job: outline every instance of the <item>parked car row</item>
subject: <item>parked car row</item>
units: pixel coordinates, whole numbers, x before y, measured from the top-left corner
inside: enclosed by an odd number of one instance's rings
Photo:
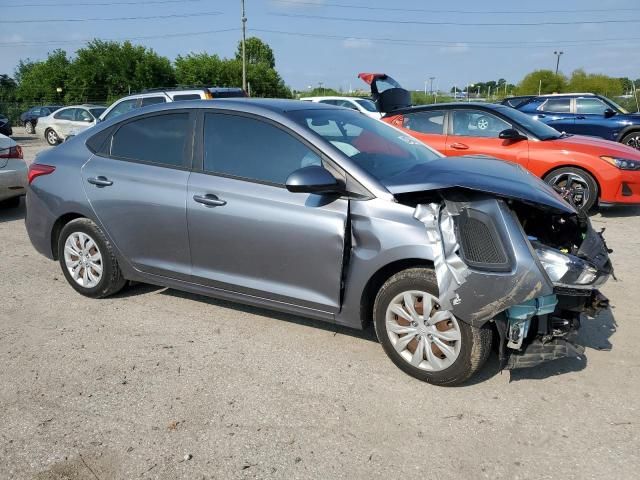
[[[562,133],[541,121],[540,114],[532,116],[524,113],[522,103],[517,104],[517,109],[503,105],[479,103],[457,103],[411,106],[410,94],[386,74],[360,74],[360,78],[370,84],[372,96],[380,111],[385,113],[382,119],[447,156],[487,155],[521,165],[556,189],[580,210],[587,212],[595,205],[640,205],[640,151],[631,146],[591,136]],[[524,105],[548,105],[549,101],[561,100],[569,105],[581,105],[580,99],[602,102],[599,97],[546,96],[521,99]],[[622,138],[640,134],[633,130],[625,136],[623,130],[618,132],[617,137]],[[635,127],[627,125],[626,129]]]

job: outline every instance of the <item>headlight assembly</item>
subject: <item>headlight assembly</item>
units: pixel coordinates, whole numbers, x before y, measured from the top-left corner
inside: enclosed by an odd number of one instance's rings
[[[624,170],[640,170],[640,160],[635,160],[627,159],[619,157],[607,156],[605,155],[600,157],[601,159],[606,161],[617,168]]]
[[[577,287],[591,287],[598,276],[598,270],[586,261],[572,255],[567,255],[557,250],[538,246],[535,249],[539,259],[551,281],[555,284],[559,284]]]

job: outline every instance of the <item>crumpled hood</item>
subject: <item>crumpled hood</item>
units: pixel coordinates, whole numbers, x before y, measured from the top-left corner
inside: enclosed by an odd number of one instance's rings
[[[634,160],[640,160],[640,150],[637,150],[632,147],[616,142],[595,137],[576,135],[571,135],[566,137],[545,141],[546,142],[553,142],[554,146],[566,148],[568,150],[582,152],[589,154],[593,154],[595,148],[599,149],[601,155],[617,156]]]
[[[393,194],[397,194],[459,187],[546,206],[567,213],[576,214],[575,209],[561,197],[549,186],[528,171],[516,164],[488,157],[476,156],[464,156],[462,157],[444,157],[400,173],[386,179],[381,180],[384,186]]]

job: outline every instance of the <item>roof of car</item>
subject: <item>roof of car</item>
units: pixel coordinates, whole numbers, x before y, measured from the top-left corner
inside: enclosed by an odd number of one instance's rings
[[[78,104],[76,105],[70,105],[62,107],[61,108],[107,108],[103,105],[91,104]]]
[[[426,110],[436,110],[444,108],[446,109],[457,108],[471,108],[489,110],[502,110],[506,108],[511,108],[500,104],[485,103],[479,102],[449,102],[445,103],[422,105],[417,105],[398,109],[387,113],[387,115],[394,115],[404,113]]]
[[[364,99],[362,97],[340,96],[312,96],[310,97],[301,97],[300,100],[310,101],[311,100],[360,100]]]

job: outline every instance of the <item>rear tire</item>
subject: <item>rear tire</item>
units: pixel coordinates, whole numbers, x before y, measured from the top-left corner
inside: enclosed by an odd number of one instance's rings
[[[480,328],[474,327],[456,318],[449,312],[441,310],[438,303],[438,288],[434,271],[426,268],[413,268],[399,272],[388,279],[378,292],[373,311],[376,334],[386,353],[396,366],[413,377],[426,382],[438,385],[457,385],[468,379],[482,367],[491,351],[492,333],[490,326],[486,324]],[[407,302],[412,306],[406,308]]]
[[[27,134],[34,134],[35,132],[35,128],[34,124],[30,121],[27,121],[25,124],[25,129]]]
[[[567,188],[567,183],[571,191],[566,193],[574,202],[575,207],[581,212],[586,213],[597,203],[599,194],[598,186],[593,176],[584,170],[573,167],[564,167],[552,171],[544,177],[544,181],[555,189],[559,191],[561,195],[566,195],[561,191]],[[575,201],[581,197],[582,201]]]
[[[48,144],[52,146],[57,146],[60,142],[60,138],[56,132],[52,129],[50,128],[45,131],[45,138]]]
[[[634,131],[622,138],[621,143],[633,147],[631,148],[639,149],[640,151],[640,131]]]
[[[72,287],[81,294],[91,298],[103,298],[114,294],[121,290],[126,283],[119,266],[112,246],[100,228],[92,221],[86,218],[79,218],[68,223],[62,228],[58,241],[58,257],[65,277]]]

